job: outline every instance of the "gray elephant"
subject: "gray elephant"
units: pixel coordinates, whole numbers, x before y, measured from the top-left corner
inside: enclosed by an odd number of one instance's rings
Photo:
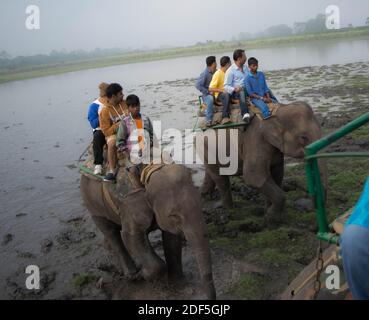
[[[266,198],[266,221],[272,223],[281,221],[286,197],[281,187],[284,174],[284,156],[300,159],[304,157],[304,147],[321,138],[322,134],[320,125],[314,114],[312,108],[305,102],[296,102],[286,105],[280,105],[274,116],[267,120],[262,120],[255,116],[252,121],[245,130],[239,130],[238,141],[238,171],[236,175],[242,175],[246,184],[259,190]],[[209,193],[217,186],[221,195],[223,206],[230,209],[233,205],[229,176],[223,176],[219,174],[220,164],[209,164],[208,144],[205,139],[205,153],[199,154],[206,166],[205,180],[201,190],[203,194]],[[325,163],[320,161],[323,182],[326,184],[326,176]],[[219,147],[217,141],[217,146],[214,150],[218,153]],[[229,152],[229,144],[226,151]]]
[[[137,189],[121,197],[113,186],[102,182],[89,175],[81,174],[81,192],[85,203],[96,225],[102,232],[112,248],[119,258],[124,272],[128,277],[133,278],[140,276],[147,280],[152,280],[159,277],[167,271],[169,279],[175,279],[183,276],[181,255],[182,251],[182,234],[190,245],[195,255],[201,279],[203,291],[208,299],[215,299],[216,295],[212,273],[211,257],[201,205],[201,199],[199,191],[194,187],[189,169],[181,165],[173,164],[164,166],[152,174],[145,189]],[[166,263],[155,253],[148,239],[148,233],[158,228],[162,230],[162,236],[164,252]]]

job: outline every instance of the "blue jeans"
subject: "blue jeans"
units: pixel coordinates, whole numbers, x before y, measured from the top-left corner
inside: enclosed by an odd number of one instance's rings
[[[345,276],[348,282],[349,287],[354,299],[361,300],[369,300],[369,230],[368,228],[356,225],[348,225],[345,229],[341,237],[341,250],[343,261]]]
[[[239,99],[240,101],[240,105],[241,113],[242,117],[244,114],[249,112],[246,103],[246,95],[244,90],[243,90],[238,93],[235,93],[235,91],[232,95],[232,98]]]
[[[262,100],[256,99],[251,99],[251,102],[262,112],[263,118],[266,118],[270,116],[270,112],[268,107],[266,103]],[[274,98],[271,97],[272,102],[274,103],[278,103],[278,101]]]
[[[213,117],[214,109],[214,97],[211,95],[206,95],[208,96],[203,96],[203,100],[206,105],[207,105],[206,114],[206,118],[207,122],[210,121],[212,121]]]

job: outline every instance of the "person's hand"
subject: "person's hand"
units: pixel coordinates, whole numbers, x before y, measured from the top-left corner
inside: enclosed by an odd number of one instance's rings
[[[242,88],[243,87],[236,87],[235,90],[236,94],[237,93],[241,92]]]

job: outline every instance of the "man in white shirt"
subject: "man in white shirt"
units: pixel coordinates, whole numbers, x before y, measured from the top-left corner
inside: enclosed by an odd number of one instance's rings
[[[243,120],[248,123],[250,120],[250,116],[249,111],[246,104],[246,97],[244,85],[246,77],[248,73],[248,69],[245,65],[247,58],[244,50],[238,48],[233,55],[234,63],[227,71],[225,75],[225,81],[224,86],[225,94],[228,94],[231,98],[240,99],[240,107]],[[229,107],[228,105],[224,107]]]

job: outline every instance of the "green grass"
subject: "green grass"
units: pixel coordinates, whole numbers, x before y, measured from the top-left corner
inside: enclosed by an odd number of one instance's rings
[[[231,288],[230,293],[237,297],[238,299],[249,300],[259,300],[263,299],[265,295],[264,288],[269,281],[270,280],[262,275],[256,274],[245,274],[241,276],[241,277],[238,283]]]
[[[86,273],[81,273],[73,276],[72,282],[76,289],[80,290],[87,285],[92,282],[96,280],[96,276],[92,275],[94,274]]]
[[[251,49],[291,45],[291,44],[304,43],[311,41],[321,41],[362,37],[369,35],[369,28],[365,27],[346,31],[338,31],[315,34],[297,35],[285,37],[261,39],[245,41],[214,42],[202,45],[198,45],[160,50],[156,50],[145,52],[135,52],[95,59],[83,60],[61,64],[32,66],[17,70],[0,72],[0,83],[58,74],[75,71],[118,65],[141,62],[174,58],[204,54],[208,54],[220,52],[231,51],[238,47],[244,48],[248,50]]]

